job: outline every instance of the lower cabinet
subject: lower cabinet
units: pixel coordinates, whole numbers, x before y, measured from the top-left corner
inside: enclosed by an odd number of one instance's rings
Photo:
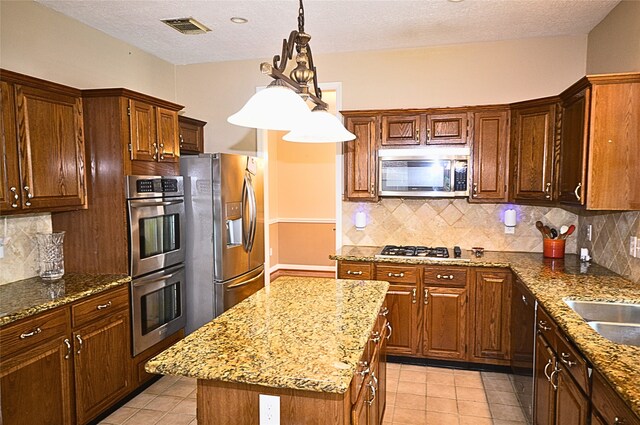
[[[466,352],[467,288],[424,287],[423,301],[424,321],[422,354],[428,357],[434,358],[466,360]]]

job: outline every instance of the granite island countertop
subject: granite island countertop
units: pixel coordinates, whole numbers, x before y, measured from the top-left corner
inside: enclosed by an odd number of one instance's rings
[[[2,326],[75,301],[104,291],[114,287],[126,284],[132,279],[128,276],[121,274],[99,274],[67,273],[61,279],[54,281],[46,281],[38,277],[31,278],[0,285],[0,326]]]
[[[529,289],[560,327],[582,352],[586,358],[612,385],[617,392],[640,418],[640,347],[617,344],[601,336],[564,302],[566,298],[585,300],[640,303],[640,284],[632,282],[605,268],[593,263],[582,264],[576,255],[570,254],[560,260],[543,258],[542,253],[496,252],[486,252],[480,259],[464,251],[463,260],[449,259],[445,260],[429,259],[381,259],[374,256],[381,251],[381,247],[346,246],[329,258],[337,260],[415,264],[428,264],[482,267],[506,267],[511,269]]]
[[[385,298],[389,286],[388,282],[296,277],[280,277],[268,286],[224,313],[149,361],[145,368],[148,373],[185,376],[201,379],[321,392],[342,393],[347,391]]]

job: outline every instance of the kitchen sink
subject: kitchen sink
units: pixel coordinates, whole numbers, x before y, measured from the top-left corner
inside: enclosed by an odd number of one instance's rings
[[[640,325],[640,304],[594,301],[565,300],[565,303],[570,307],[586,321],[622,323]]]
[[[632,345],[640,348],[640,324],[626,323],[617,323],[597,321],[588,321],[587,323],[598,333],[605,338],[617,343],[627,345]]]

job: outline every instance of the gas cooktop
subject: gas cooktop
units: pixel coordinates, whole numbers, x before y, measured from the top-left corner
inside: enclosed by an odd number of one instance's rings
[[[455,252],[454,258],[450,257],[448,248],[444,247],[409,246],[404,246],[386,245],[379,254],[374,255],[377,258],[424,258],[444,260],[468,261],[468,258],[460,258],[457,252]]]

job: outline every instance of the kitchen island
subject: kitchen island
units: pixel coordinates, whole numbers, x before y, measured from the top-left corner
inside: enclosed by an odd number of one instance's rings
[[[371,417],[370,423],[379,423],[384,410],[384,398],[375,394],[384,394],[385,369],[383,344],[387,330],[383,304],[389,286],[388,282],[290,277],[282,277],[191,334],[147,363],[146,370],[151,373],[197,378],[197,419],[199,424],[260,424],[260,395],[279,396],[280,424],[341,424],[360,423],[360,418]]]

